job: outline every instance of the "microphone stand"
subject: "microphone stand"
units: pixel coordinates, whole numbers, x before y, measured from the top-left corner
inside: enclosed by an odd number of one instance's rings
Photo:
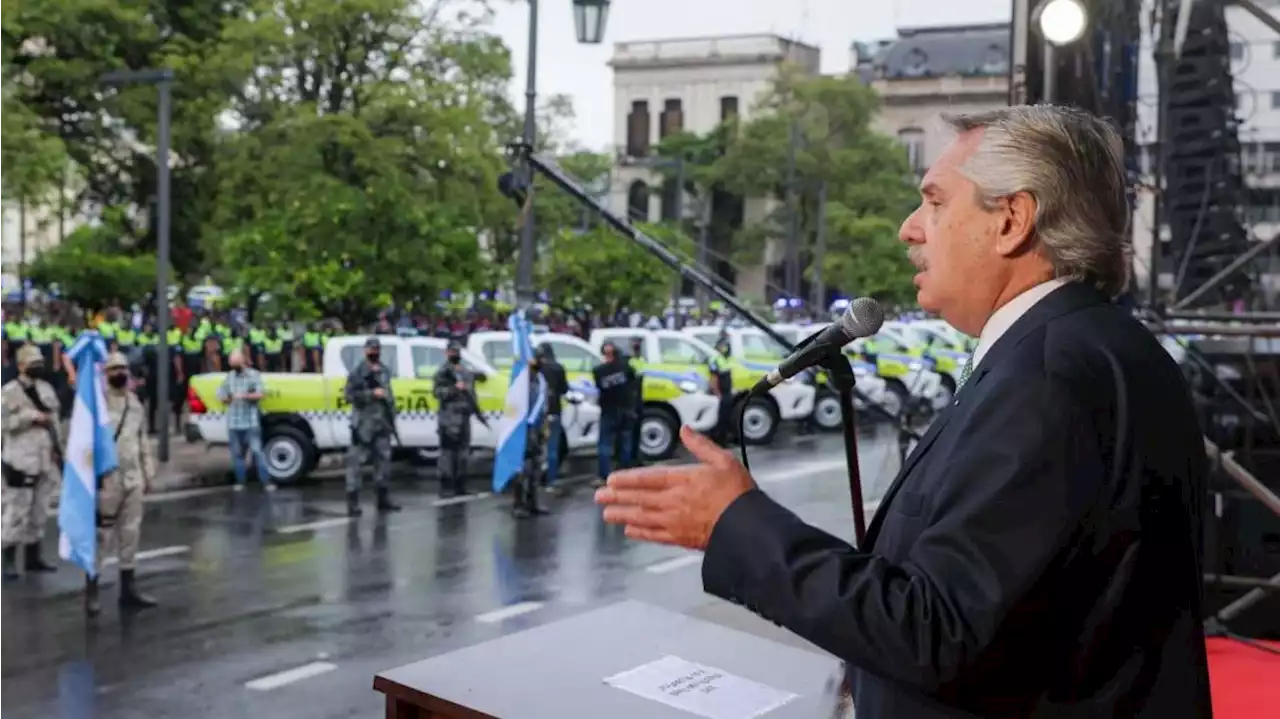
[[[584,205],[592,209],[614,229],[649,252],[683,277],[695,282],[791,353],[798,347],[772,328],[766,320],[749,309],[699,268],[684,262],[664,245],[636,229],[627,219],[614,212],[588,193],[583,186],[557,165],[553,160],[534,152],[532,146],[520,142],[510,146],[515,163],[525,163]],[[865,524],[857,450],[854,399],[860,400],[876,414],[893,422],[902,436],[919,440],[920,436],[903,419],[872,400],[856,387],[855,375],[849,362],[838,348],[832,348],[820,363],[839,392],[842,406],[842,423],[857,540],[860,547],[865,537]],[[523,205],[520,194],[530,189],[517,187],[514,179],[509,183],[499,181],[500,191]],[[745,441],[742,450],[745,465]]]
[[[833,348],[825,354],[818,364],[826,370],[830,383],[838,390],[842,412],[842,428],[845,450],[846,465],[849,483],[851,505],[855,528],[856,548],[864,548],[866,531],[865,513],[860,472],[860,466],[857,447],[857,434],[855,413],[856,377],[851,365],[839,348]]]

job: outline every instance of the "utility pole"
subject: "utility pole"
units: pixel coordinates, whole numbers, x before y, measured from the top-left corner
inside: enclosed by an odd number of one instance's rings
[[[784,260],[784,286],[787,293],[793,298],[798,297],[800,288],[799,255],[799,238],[800,232],[799,201],[796,174],[797,155],[800,141],[800,126],[793,118],[791,123],[786,174],[786,181],[788,224]]]
[[[813,263],[813,300],[810,308],[811,312],[821,312],[825,306],[826,288],[823,268],[826,246],[826,230],[825,221],[828,185],[825,180],[819,183],[817,213],[817,222]]]
[[[676,180],[673,202],[673,212],[678,230],[683,238],[685,227],[683,209],[683,198],[686,174],[686,161],[682,154],[676,160]],[[679,316],[680,302],[683,286],[683,274],[676,273],[672,294],[672,314],[673,329],[679,329]]]

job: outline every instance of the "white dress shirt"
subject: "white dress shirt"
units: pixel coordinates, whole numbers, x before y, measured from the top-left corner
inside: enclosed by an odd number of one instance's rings
[[[1065,280],[1053,279],[1026,290],[995,311],[981,330],[977,347],[973,355],[972,369],[975,371],[988,351],[1002,335],[1036,304],[1055,290],[1066,284]]]

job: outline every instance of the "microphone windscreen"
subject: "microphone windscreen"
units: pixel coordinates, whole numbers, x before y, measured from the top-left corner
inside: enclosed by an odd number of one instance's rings
[[[851,302],[841,320],[842,327],[851,339],[866,337],[876,334],[881,328],[885,319],[884,311],[880,303],[870,297],[860,297]]]

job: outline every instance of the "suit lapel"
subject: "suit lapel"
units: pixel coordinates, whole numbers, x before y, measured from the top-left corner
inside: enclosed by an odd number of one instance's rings
[[[1020,318],[1000,337],[986,354],[978,368],[955,396],[952,403],[937,416],[925,434],[906,458],[900,471],[884,494],[868,529],[865,544],[868,551],[873,545],[888,508],[905,480],[943,430],[962,402],[974,402],[974,391],[993,366],[998,366],[1002,357],[1016,347],[1028,333],[1055,318],[1088,306],[1107,302],[1106,298],[1094,288],[1080,283],[1069,283],[1047,295]]]

